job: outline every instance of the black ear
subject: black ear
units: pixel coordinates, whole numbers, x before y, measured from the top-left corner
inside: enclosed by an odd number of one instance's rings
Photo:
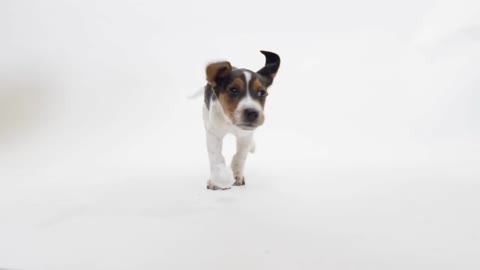
[[[260,69],[257,73],[263,76],[267,79],[267,86],[271,85],[276,74],[280,66],[280,57],[275,53],[267,51],[260,51],[266,58],[266,63],[264,67]]]
[[[213,86],[216,86],[219,81],[223,78],[224,78],[230,74],[232,70],[232,67],[230,63],[225,61],[226,62],[218,62],[207,65],[206,70],[206,78],[209,84]]]

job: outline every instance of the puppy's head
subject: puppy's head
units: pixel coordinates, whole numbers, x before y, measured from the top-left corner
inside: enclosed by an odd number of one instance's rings
[[[266,56],[266,62],[265,66],[256,72],[245,69],[239,69],[232,67],[229,62],[218,62],[207,65],[206,72],[207,81],[213,89],[216,96],[222,107],[225,114],[233,124],[242,129],[248,130],[252,130],[264,123],[264,115],[263,111],[268,93],[268,87],[271,85],[280,65],[280,59],[278,55],[272,52],[262,51],[260,52]]]

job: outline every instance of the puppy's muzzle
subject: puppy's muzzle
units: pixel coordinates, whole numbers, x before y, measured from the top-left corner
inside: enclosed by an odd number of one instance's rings
[[[262,112],[256,109],[250,108],[246,108],[241,112],[241,116],[239,115],[241,120],[237,122],[237,126],[242,129],[247,130],[252,130],[263,124],[263,116]]]
[[[251,109],[245,109],[244,112],[244,121],[247,123],[255,123],[257,120],[259,116],[259,112],[257,110]]]

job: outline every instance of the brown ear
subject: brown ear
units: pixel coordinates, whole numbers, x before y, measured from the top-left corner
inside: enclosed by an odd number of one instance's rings
[[[228,76],[232,70],[232,67],[230,63],[225,61],[226,62],[218,62],[207,65],[206,70],[206,78],[209,84],[213,86],[217,85],[218,80]]]

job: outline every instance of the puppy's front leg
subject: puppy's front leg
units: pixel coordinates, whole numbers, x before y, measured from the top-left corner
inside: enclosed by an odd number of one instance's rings
[[[210,179],[207,184],[207,189],[229,189],[235,181],[231,169],[226,166],[224,158],[222,154],[222,147],[224,135],[220,136],[207,131],[207,146],[210,164]]]
[[[243,173],[246,160],[248,153],[252,150],[253,144],[253,134],[249,134],[249,135],[241,137],[237,137],[237,151],[232,160],[231,166],[235,179],[234,185],[238,186],[245,185],[245,179]]]

